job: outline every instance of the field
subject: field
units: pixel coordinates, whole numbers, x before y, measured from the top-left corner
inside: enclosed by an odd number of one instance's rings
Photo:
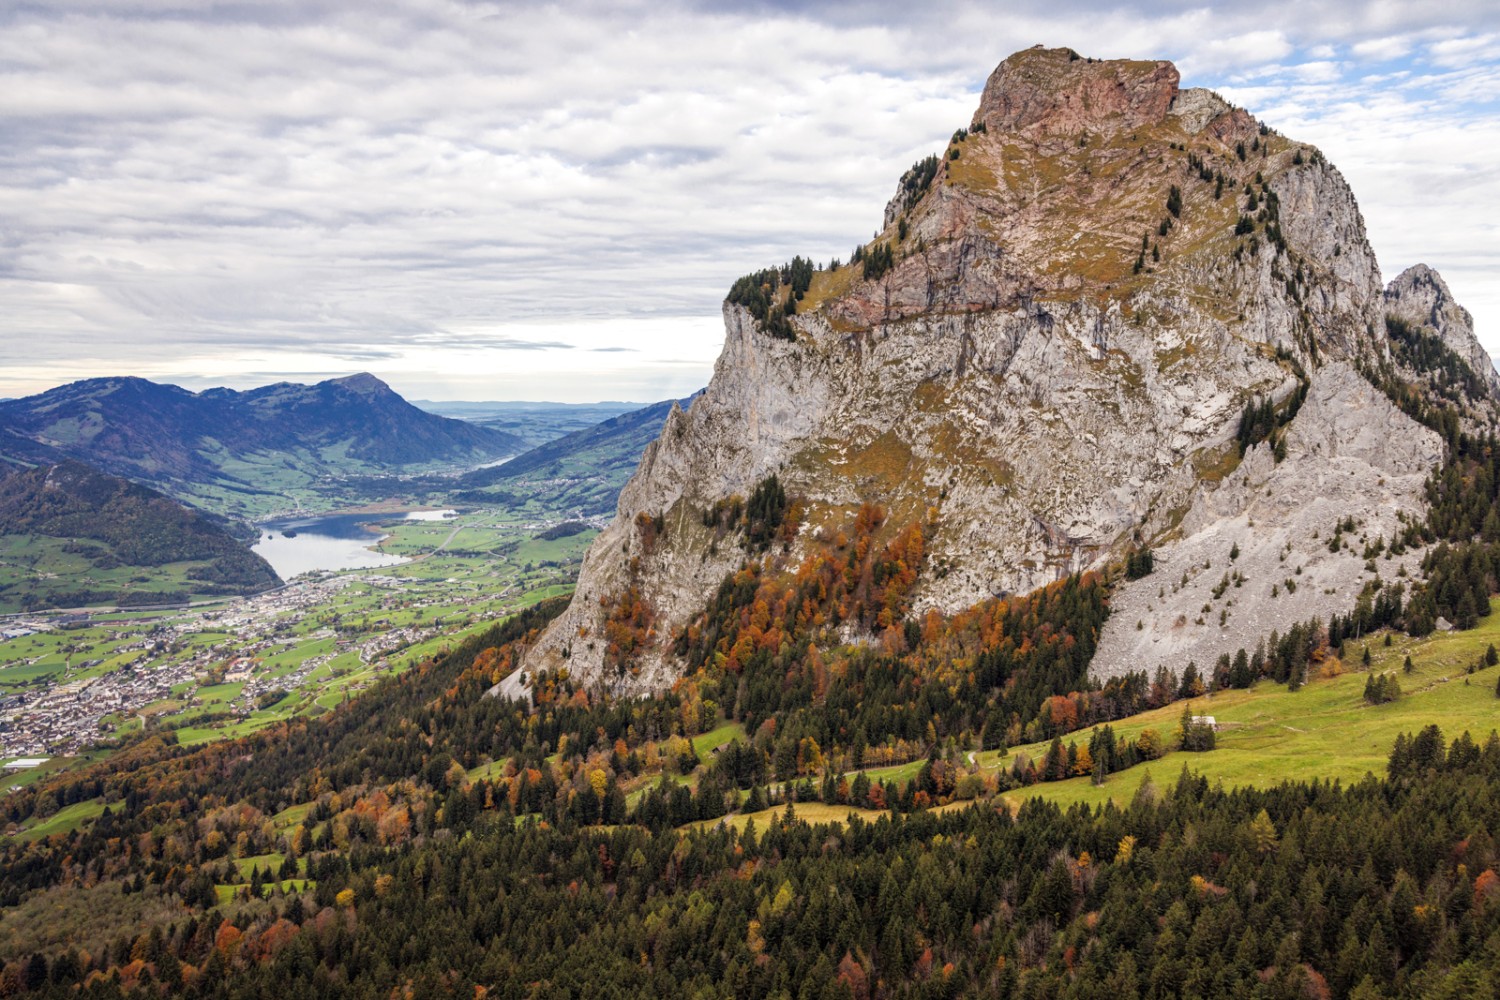
[[[737,739],[745,743],[748,738],[743,726],[736,722],[725,722],[709,731],[694,737],[692,741],[695,753],[703,760],[708,760],[715,748]]]
[[[1193,713],[1214,716],[1219,727],[1216,749],[1203,753],[1172,752],[1161,759],[1112,775],[1099,787],[1086,776],[1005,793],[1014,804],[1035,797],[1060,803],[1127,804],[1147,775],[1159,788],[1171,784],[1184,766],[1217,784],[1266,788],[1286,780],[1328,779],[1354,783],[1368,773],[1382,775],[1395,737],[1437,723],[1449,739],[1467,730],[1480,742],[1500,726],[1499,667],[1482,667],[1483,656],[1491,643],[1500,648],[1500,617],[1492,600],[1490,614],[1473,630],[1412,639],[1399,633],[1380,632],[1345,645],[1350,663],[1333,666],[1338,675],[1314,678],[1298,692],[1265,680],[1248,690],[1230,690],[1192,701]],[[1169,741],[1182,716],[1182,702],[1113,723],[1116,734],[1134,740],[1145,728],[1154,728]],[[1404,695],[1385,705],[1368,705],[1362,697],[1369,671],[1396,674]],[[1012,761],[990,751],[977,757],[982,768],[1008,767]],[[1043,743],[1010,750],[1038,761],[1048,748]],[[1367,671],[1359,662],[1367,645],[1373,662]],[[1405,674],[1402,664],[1409,654],[1414,670]],[[1087,732],[1070,737],[1086,742]]]
[[[21,839],[26,840],[38,839],[54,834],[75,830],[88,821],[95,819],[103,813],[106,804],[101,800],[93,799],[67,806],[49,817],[24,829],[16,835]]]
[[[191,571],[209,566],[209,561],[184,561],[149,567],[121,563],[105,568],[77,549],[106,555],[112,552],[105,543],[91,541],[81,546],[68,539],[29,534],[13,535],[0,535],[0,615],[20,612],[26,607],[89,606],[107,603],[165,604],[205,596],[204,585],[189,578]]]
[[[844,824],[851,815],[856,815],[870,822],[886,814],[882,811],[813,802],[794,803],[792,807],[796,818],[815,824],[826,823]],[[731,827],[741,832],[752,819],[757,829],[763,832],[769,824],[786,815],[787,807],[783,805],[747,814],[736,814],[718,819],[703,821],[689,825],[696,828],[706,829],[722,825]]]

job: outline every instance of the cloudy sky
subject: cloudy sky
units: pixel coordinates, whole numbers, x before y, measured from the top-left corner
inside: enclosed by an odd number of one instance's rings
[[[1284,133],[1320,145],[1353,184],[1386,279],[1418,260],[1439,268],[1492,351],[1500,346],[1500,6],[1490,1],[1198,4],[1168,0],[1130,5],[1033,0],[977,4],[623,3],[542,5],[413,0],[335,3],[311,0],[16,0],[0,6],[0,396],[25,395],[74,378],[125,372],[200,388],[375,371],[408,397],[442,399],[657,400],[704,385],[721,343],[719,301],[736,275],[802,253],[826,261],[869,237],[901,171],[969,120],[985,76],[1008,52],[1037,43],[1070,46],[1087,55],[1173,58],[1187,84],[1213,87]]]

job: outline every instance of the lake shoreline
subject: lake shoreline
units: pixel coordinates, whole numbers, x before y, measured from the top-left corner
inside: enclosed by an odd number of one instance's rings
[[[349,512],[271,519],[255,524],[260,539],[250,548],[266,560],[283,580],[290,580],[305,573],[315,571],[334,572],[391,567],[409,562],[411,558],[381,552],[377,545],[390,535],[378,522],[398,520],[440,521],[458,517],[457,511],[450,508],[425,507],[415,510],[374,512]]]

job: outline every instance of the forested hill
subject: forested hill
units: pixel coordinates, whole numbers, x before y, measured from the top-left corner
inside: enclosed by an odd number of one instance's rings
[[[139,378],[115,377],[74,382],[35,396],[0,402],[0,457],[39,465],[69,458],[232,512],[236,501],[307,484],[323,476],[371,473],[493,460],[520,450],[520,441],[511,434],[428,413],[412,406],[373,375],[363,374],[306,385],[280,383],[242,392],[220,388],[197,393]]]
[[[104,604],[149,604],[179,601],[193,595],[256,593],[281,583],[271,566],[230,535],[226,521],[189,508],[151,489],[72,461],[57,465],[18,470],[0,478],[0,552],[4,552],[5,574],[0,579],[0,608],[11,610]]]
[[[539,497],[555,509],[568,509],[584,516],[612,513],[620,490],[636,468],[647,445],[656,438],[673,406],[689,407],[696,396],[681,400],[667,400],[604,420],[594,426],[539,445],[501,465],[472,471],[461,478],[460,483],[470,500],[516,500]]]
[[[737,773],[769,767],[766,743],[719,753],[695,791],[665,780],[628,815],[617,777],[696,754],[687,740],[668,738],[696,708],[691,695],[598,706],[561,689],[538,715],[478,694],[558,608],[555,603],[520,616],[320,718],[189,751],[152,735],[117,759],[4,799],[5,819],[105,800],[110,806],[91,827],[0,843],[1,980],[12,995],[107,997],[457,996],[786,998],[1083,997],[1450,998],[1492,996],[1500,980],[1500,859],[1492,832],[1500,823],[1500,739],[1448,738],[1433,725],[1395,744],[1386,777],[1347,787],[1315,782],[1227,792],[1188,772],[1163,788],[1141,783],[1127,807],[1061,809],[1036,799],[1014,813],[999,800],[927,811],[908,790],[876,819],[815,826],[803,799],[751,824],[674,828],[680,809],[721,810]],[[941,790],[952,764],[933,756],[911,783]],[[491,752],[506,752],[503,767],[481,765]]]

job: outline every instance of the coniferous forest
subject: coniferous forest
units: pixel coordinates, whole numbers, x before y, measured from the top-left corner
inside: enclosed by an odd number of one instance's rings
[[[1500,734],[1421,728],[1394,741],[1385,773],[1350,785],[1315,780],[1227,790],[1196,774],[1191,761],[1217,739],[1187,699],[1265,681],[1299,691],[1312,665],[1349,655],[1345,641],[1383,627],[1422,636],[1441,618],[1469,628],[1500,586],[1500,447],[1464,420],[1471,387],[1428,393],[1462,363],[1423,335],[1399,330],[1394,357],[1364,375],[1446,442],[1446,460],[1428,482],[1429,516],[1370,544],[1370,554],[1426,546],[1425,579],[1371,584],[1348,614],[1292,623],[1217,663],[1096,682],[1088,672],[1114,583],[1155,571],[1148,546],[1103,572],[1069,576],[1031,593],[990,598],[954,615],[913,610],[932,523],[893,524],[875,502],[800,535],[803,504],[775,476],[698,514],[714,545],[738,545],[744,556],[685,629],[656,639],[651,605],[634,584],[605,597],[607,661],[620,676],[638,670],[641,647],[664,640],[684,674],[665,694],[626,699],[575,683],[564,669],[535,679],[530,703],[488,696],[567,601],[548,600],[380,683],[324,715],[189,749],[161,730],[138,734],[104,761],[61,772],[0,799],[0,823],[33,823],[93,803],[102,813],[49,835],[0,841],[0,995],[74,997],[764,997],[768,998],[1049,997],[1476,997],[1500,992]],[[1006,790],[1087,774],[1131,789],[1105,806],[1010,805]],[[1287,410],[1252,400],[1240,425],[1244,448],[1278,436]],[[1117,738],[1112,722],[1180,701],[1178,729]],[[1048,744],[1045,755],[981,773],[973,752]],[[1187,762],[1171,783],[1131,778],[1131,768],[1177,750]],[[1403,697],[1399,679],[1371,674],[1364,701],[1372,707]],[[647,551],[670,529],[667,518],[642,514],[633,525]],[[1327,544],[1345,545],[1354,525],[1338,524]]]
[[[1347,787],[1317,783],[1224,792],[1188,771],[1166,788],[1141,782],[1127,808],[1069,809],[1031,801],[1017,812],[982,798],[966,805],[926,767],[878,820],[818,826],[797,818],[796,784],[764,829],[679,825],[724,810],[702,789],[752,786],[781,771],[773,743],[722,753],[696,795],[669,783],[628,806],[616,777],[661,758],[631,734],[662,735],[661,748],[691,754],[679,723],[692,698],[589,706],[574,692],[538,716],[476,694],[557,605],[531,611],[319,721],[189,752],[152,738],[90,775],[5,800],[12,815],[98,794],[125,803],[84,831],[4,848],[4,903],[91,886],[102,908],[156,914],[147,925],[87,922],[69,947],[9,957],[0,989],[37,996],[620,996],[799,997],[1052,996],[1459,997],[1492,995],[1500,973],[1500,861],[1492,832],[1500,826],[1500,740],[1425,729],[1395,743],[1387,775]],[[517,757],[495,780],[464,781],[463,769],[484,741]],[[227,898],[219,890],[234,857],[278,856]],[[308,803],[297,826],[278,834],[268,817],[294,803]],[[590,745],[560,765],[542,751],[573,740]],[[913,785],[954,806],[923,809]]]

